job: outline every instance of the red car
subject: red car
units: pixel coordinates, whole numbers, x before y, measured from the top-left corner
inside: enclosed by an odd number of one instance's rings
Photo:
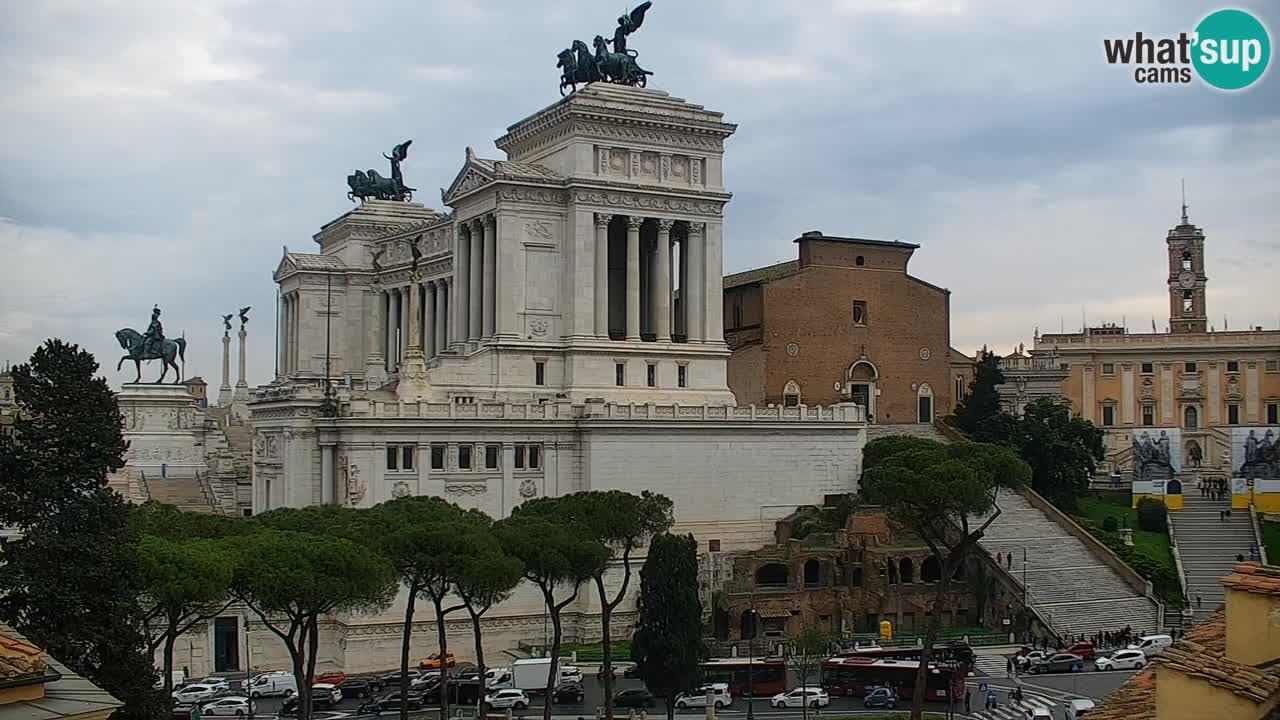
[[[1086,641],[1075,643],[1063,650],[1063,652],[1077,655],[1086,660],[1092,660],[1096,655],[1096,649],[1092,643]]]
[[[316,676],[313,682],[317,684],[322,683],[326,683],[336,685],[340,685],[348,679],[344,671],[332,671]]]

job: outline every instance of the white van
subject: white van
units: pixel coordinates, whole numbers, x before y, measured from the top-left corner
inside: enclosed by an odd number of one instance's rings
[[[485,685],[488,690],[493,690],[508,689],[513,687],[513,677],[509,668],[488,668],[485,674]]]
[[[289,697],[297,693],[297,687],[296,680],[291,672],[283,671],[278,671],[258,675],[251,679],[248,689],[249,696],[253,699],[264,697],[278,696]]]
[[[1135,649],[1143,651],[1146,656],[1150,657],[1161,654],[1164,650],[1171,646],[1174,642],[1171,636],[1166,634],[1158,634],[1139,637],[1136,642],[1129,645],[1127,649]]]
[[[1073,699],[1066,705],[1066,714],[1067,720],[1076,720],[1087,717],[1089,713],[1095,706],[1094,701],[1089,699]]]

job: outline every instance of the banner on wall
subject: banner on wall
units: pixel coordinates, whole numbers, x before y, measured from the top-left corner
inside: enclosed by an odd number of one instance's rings
[[[1134,431],[1132,440],[1133,454],[1133,480],[1140,485],[1151,483],[1152,494],[1165,494],[1165,484],[1169,481],[1182,469],[1181,446],[1181,432],[1179,428],[1146,428]]]
[[[1232,478],[1247,479],[1280,480],[1280,426],[1259,426],[1232,428]]]

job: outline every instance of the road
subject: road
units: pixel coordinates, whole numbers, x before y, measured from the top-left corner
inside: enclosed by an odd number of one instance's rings
[[[1025,720],[1027,711],[1036,706],[1048,709],[1056,720],[1070,720],[1064,708],[1071,699],[1086,698],[1096,701],[1104,697],[1133,675],[1136,671],[1098,671],[1091,661],[1081,672],[1069,673],[1022,674],[1009,677],[1007,673],[1009,654],[977,656],[975,677],[970,679],[972,717],[982,720]],[[984,694],[980,687],[995,693],[997,705],[994,709],[985,709],[983,700]],[[1016,687],[1022,687],[1024,700],[1020,705],[1011,702],[1009,691]]]

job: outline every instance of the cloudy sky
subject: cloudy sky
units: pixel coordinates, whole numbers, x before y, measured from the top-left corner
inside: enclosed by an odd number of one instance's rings
[[[735,194],[726,222],[726,273],[793,258],[793,237],[806,230],[918,242],[912,273],[952,290],[953,344],[968,351],[987,343],[1003,350],[1041,331],[1123,319],[1140,332],[1167,317],[1163,237],[1178,218],[1179,180],[1187,179],[1192,219],[1208,232],[1209,311],[1217,328],[1280,324],[1280,84],[1274,69],[1250,91],[1225,95],[1196,85],[1138,86],[1129,70],[1104,64],[1102,38],[1187,32],[1216,5],[1183,1],[841,0],[832,1],[658,0],[633,42],[656,87],[719,110],[741,127],[726,149],[726,183]],[[266,382],[272,373],[273,271],[284,246],[313,252],[311,236],[321,224],[349,208],[343,180],[352,169],[384,165],[380,154],[407,137],[416,140],[404,171],[409,183],[426,190],[449,184],[469,144],[486,156],[501,157],[491,143],[511,123],[557,99],[555,54],[574,40],[608,32],[624,4],[587,1],[267,0],[42,0],[0,8],[0,361],[23,361],[43,338],[57,335],[93,350],[108,367],[121,353],[111,334],[121,326],[145,327],[152,303],[161,303],[170,336],[185,332],[192,346],[186,369],[218,383],[220,314],[252,304],[250,383]],[[1236,2],[1271,23],[1273,44],[1280,18],[1271,2]]]

